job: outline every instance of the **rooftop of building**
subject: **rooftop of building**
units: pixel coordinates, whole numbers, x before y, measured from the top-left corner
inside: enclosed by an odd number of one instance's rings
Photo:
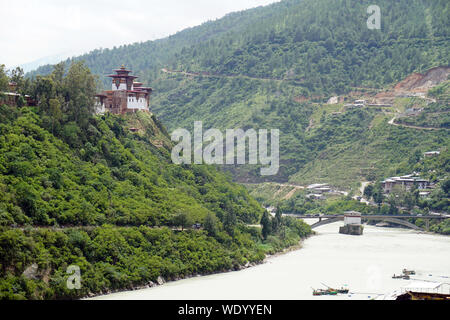
[[[421,178],[418,173],[414,172],[414,173],[406,175],[400,176],[390,177],[385,179],[382,183],[397,182],[429,182],[429,180]]]
[[[347,211],[345,212],[344,212],[346,217],[361,217],[362,214],[360,212],[354,211]]]
[[[329,184],[312,184],[310,185],[306,188],[311,189],[324,188],[329,187]]]

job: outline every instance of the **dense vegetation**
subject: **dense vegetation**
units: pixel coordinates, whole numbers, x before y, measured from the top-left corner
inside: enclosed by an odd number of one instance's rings
[[[302,222],[285,219],[263,239],[260,228],[248,226],[259,223],[263,210],[259,204],[249,196],[245,188],[231,182],[231,178],[209,165],[181,166],[172,164],[170,157],[171,142],[164,127],[152,114],[139,113],[122,116],[111,115],[93,116],[93,97],[96,82],[95,78],[84,64],[76,62],[66,71],[63,64],[58,64],[50,75],[32,80],[18,79],[19,88],[40,102],[36,107],[0,105],[0,298],[13,299],[72,298],[156,282],[159,276],[169,279],[233,269],[251,262],[260,262],[265,255],[296,244],[312,230]],[[81,269],[82,285],[81,290],[68,290],[66,267],[77,264]],[[191,228],[194,223],[200,223],[200,229]],[[131,127],[138,128],[138,132],[130,132]]]
[[[448,2],[444,0],[391,1],[387,0],[378,1],[382,15],[382,30],[369,30],[365,24],[369,16],[366,11],[371,1],[325,0],[286,0],[272,5],[230,14],[219,20],[207,22],[198,27],[187,29],[165,39],[123,46],[112,49],[99,49],[78,58],[85,60],[95,73],[103,74],[123,63],[135,70],[146,80],[155,80],[163,66],[173,70],[216,73],[223,75],[244,75],[262,78],[287,79],[301,82],[303,87],[313,92],[343,92],[346,86],[369,86],[389,84],[394,80],[399,81],[414,70],[423,71],[434,65],[448,62],[448,46],[446,42],[449,36]],[[39,69],[33,74],[38,74],[51,71],[50,65]]]
[[[449,2],[444,0],[380,0],[382,30],[368,30],[366,9],[373,1],[325,0],[287,0],[268,6],[231,14],[161,40],[134,44],[111,49],[99,49],[73,60],[84,60],[96,75],[104,75],[123,63],[154,88],[152,109],[170,130],[180,127],[192,128],[194,121],[202,120],[205,128],[280,128],[281,167],[278,176],[261,178],[254,166],[227,167],[234,179],[245,182],[286,181],[303,185],[322,182],[354,191],[362,180],[375,182],[370,196],[379,206],[367,206],[348,197],[322,202],[308,199],[302,192],[279,204],[280,212],[319,213],[341,213],[347,209],[368,213],[408,212],[407,207],[424,214],[431,210],[448,211],[448,149],[450,142],[448,115],[448,83],[435,88],[428,93],[438,101],[430,104],[420,98],[397,98],[393,107],[346,108],[343,103],[327,104],[329,97],[339,95],[350,100],[370,96],[390,87],[413,72],[423,72],[434,66],[449,66]],[[82,232],[87,246],[94,246],[99,233],[119,233],[123,243],[109,247],[124,248],[119,258],[106,266],[96,264],[95,249],[78,252],[76,257],[84,257],[95,275],[92,279],[110,279],[98,287],[99,280],[88,280],[92,292],[132,285],[137,281],[136,272],[142,272],[146,281],[160,275],[170,278],[191,273],[225,269],[247,261],[258,261],[264,252],[271,252],[292,243],[309,232],[307,227],[294,220],[268,217],[246,193],[213,167],[177,167],[170,164],[168,156],[169,142],[162,126],[156,119],[140,116],[123,119],[112,116],[94,118],[77,114],[90,115],[88,90],[94,90],[95,82],[82,64],[74,64],[74,71],[65,72],[62,66],[45,66],[30,74],[18,87],[41,102],[37,108],[10,109],[2,106],[2,131],[11,138],[2,140],[1,185],[4,191],[1,220],[4,225],[41,224],[55,227],[67,223],[89,229],[52,230],[63,248],[71,248],[71,232]],[[49,245],[41,239],[43,230],[9,229],[3,248],[8,248],[10,242],[22,249],[4,268],[4,288],[19,288],[5,294],[14,297],[52,297],[73,295],[48,289],[44,276],[39,280],[25,280],[21,274],[29,262],[26,257],[46,256]],[[429,199],[417,199],[416,192],[399,194],[399,198],[383,198],[379,191],[379,181],[389,176],[408,174],[415,170],[440,183]],[[166,234],[175,244],[182,237],[192,237],[199,247],[179,249],[181,256],[175,259],[170,248],[161,253],[147,249],[139,251],[134,243],[146,243]],[[193,266],[188,253],[217,245],[227,258]],[[177,267],[135,271],[130,259],[170,259]],[[57,249],[50,249],[55,279],[64,272],[64,266],[74,260],[62,262]],[[425,110],[416,117],[402,117],[389,124],[394,115],[419,106]],[[434,164],[421,160],[421,154],[438,149],[443,155]],[[204,230],[178,232],[195,222],[203,223]],[[434,231],[449,234],[448,221],[431,227]],[[82,88],[73,88],[67,78],[81,80]],[[130,126],[143,128],[136,135],[127,131]],[[405,126],[433,127],[439,130],[424,130]],[[101,248],[113,257],[116,249]],[[262,224],[261,230],[245,225]],[[22,82],[19,69],[14,76]],[[114,226],[95,227],[106,222]],[[31,251],[34,246],[45,250]],[[255,193],[263,202],[265,197]]]
[[[180,127],[191,128],[195,120],[204,120],[204,128],[280,128],[281,168],[278,175],[273,177],[260,177],[254,167],[229,168],[237,181],[290,181],[303,184],[323,181],[347,188],[361,180],[372,180],[404,169],[398,159],[408,159],[418,152],[448,144],[448,134],[444,132],[422,132],[388,126],[389,116],[375,110],[351,110],[340,115],[332,115],[342,111],[342,105],[329,106],[323,104],[331,95],[346,94],[356,90],[355,96],[392,85],[413,72],[422,72],[434,66],[449,65],[449,1],[418,0],[414,1],[378,1],[382,16],[381,30],[369,30],[366,25],[370,1],[324,0],[286,0],[272,5],[230,14],[221,19],[185,30],[165,39],[94,51],[75,59],[85,61],[97,75],[102,75],[124,63],[155,89],[152,108],[170,130]],[[442,117],[430,115],[424,120],[443,128],[449,125]],[[45,66],[30,74],[31,76],[50,72],[51,66]],[[162,69],[197,73],[189,76],[179,73],[163,73]]]
[[[294,219],[283,219],[287,221],[284,229],[277,234],[271,230],[272,235],[262,243],[260,239],[260,231],[253,228],[237,227],[232,238],[224,233],[213,237],[208,235],[206,231],[191,230],[185,231],[174,231],[168,228],[151,228],[146,226],[122,228],[110,225],[93,228],[39,229],[27,228],[23,229],[2,228],[0,235],[1,270],[0,285],[0,299],[64,299],[133,288],[161,281],[159,277],[169,281],[197,274],[206,274],[240,268],[247,263],[257,263],[262,261],[266,253],[274,253],[288,246],[297,245],[301,237],[305,237],[311,232],[303,223]],[[67,286],[68,275],[65,270],[72,265],[80,266],[81,275],[81,288],[77,290],[69,290]],[[34,273],[25,273],[34,263],[37,267]]]

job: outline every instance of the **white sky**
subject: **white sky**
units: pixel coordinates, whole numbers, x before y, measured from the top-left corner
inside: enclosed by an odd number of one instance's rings
[[[57,0],[0,0],[0,64],[4,64],[9,68],[34,61],[44,57],[61,56],[67,57],[87,52],[100,47],[105,48],[166,37],[188,27],[195,26],[207,21],[222,17],[228,13],[277,2],[277,0],[120,0],[81,0],[77,1]]]

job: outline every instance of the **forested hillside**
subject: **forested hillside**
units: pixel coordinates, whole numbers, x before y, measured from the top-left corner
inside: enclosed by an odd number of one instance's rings
[[[301,83],[308,91],[323,93],[343,92],[351,86],[378,86],[400,80],[413,71],[423,71],[438,64],[448,64],[449,6],[447,1],[418,0],[414,1],[378,1],[377,5],[381,7],[382,21],[381,30],[369,30],[365,24],[369,16],[366,11],[371,1],[327,0],[286,0],[275,4],[228,15],[224,18],[185,30],[165,39],[134,44],[112,49],[100,49],[75,59],[84,59],[95,74],[105,74],[118,65],[124,63],[152,83],[159,77],[161,68],[197,72],[208,72],[223,75],[244,75],[263,78],[286,79]],[[34,74],[50,72],[50,65],[37,70]]]
[[[389,126],[389,115],[379,110],[344,110],[342,105],[329,106],[324,104],[331,96],[338,95],[356,98],[374,95],[380,90],[392,86],[413,72],[424,72],[432,67],[449,65],[449,2],[440,0],[395,1],[383,0],[376,3],[381,8],[381,30],[369,30],[366,25],[369,16],[366,11],[372,1],[324,0],[287,0],[267,6],[230,14],[221,19],[188,29],[162,40],[139,43],[112,49],[97,50],[75,59],[83,59],[104,80],[103,75],[123,62],[154,88],[152,109],[170,130],[180,127],[191,128],[195,120],[203,120],[205,128],[280,128],[281,169],[278,175],[264,179],[302,183],[325,181],[348,188],[355,180],[379,178],[391,171],[407,170],[399,162],[427,149],[448,145],[448,131],[426,132]],[[262,181],[254,167],[230,168],[238,181]],[[49,72],[48,66],[39,69],[30,75]]]
[[[49,76],[28,80],[15,75],[20,90],[25,90],[38,101],[37,107],[0,105],[0,299],[48,299],[73,298],[154,284],[163,277],[167,280],[240,268],[251,263],[261,262],[267,253],[273,253],[295,244],[311,233],[310,227],[299,221],[285,218],[273,221],[274,225],[262,232],[258,225],[264,211],[259,203],[249,196],[245,188],[231,182],[231,178],[212,166],[181,166],[173,164],[170,157],[171,142],[166,130],[155,116],[144,112],[120,116],[112,114],[93,116],[95,77],[83,63],[76,62],[66,70],[64,64],[57,65]],[[69,275],[65,272],[70,265],[79,266],[83,285],[79,290],[69,290],[66,284]],[[0,72],[0,78],[12,79]]]
[[[235,269],[252,262],[260,262],[266,253],[272,253],[294,244],[312,232],[303,222],[280,215],[282,210],[303,213],[341,213],[346,210],[393,213],[402,205],[425,215],[431,210],[448,211],[449,200],[448,165],[450,140],[448,92],[448,70],[450,55],[449,2],[445,0],[362,0],[286,0],[267,6],[230,14],[221,19],[182,31],[168,38],[109,49],[100,49],[55,66],[44,66],[23,78],[19,69],[7,74],[0,67],[0,91],[6,90],[9,80],[17,83],[18,92],[29,95],[38,105],[30,108],[22,97],[15,107],[0,103],[0,298],[16,299],[31,298],[73,298],[161,282],[161,277],[168,279]],[[167,132],[179,127],[190,128],[201,119],[204,128],[280,129],[280,170],[277,176],[260,178],[256,166],[227,166],[230,176],[211,166],[176,166],[170,160],[171,141]],[[295,186],[323,182],[342,189],[358,189],[361,181],[378,181],[392,175],[407,174],[418,170],[437,185],[429,198],[419,198],[416,191],[387,199],[376,197],[378,206],[366,205],[350,197],[329,199],[321,203],[300,192],[280,202],[281,208],[272,219],[243,187],[232,182],[288,181]],[[151,114],[93,116],[93,93],[109,84],[105,75],[123,63],[152,88]],[[399,82],[412,74],[419,78],[432,68],[447,77],[433,80],[421,91],[398,91]],[[69,290],[66,285],[68,265],[81,267],[82,290]],[[381,10],[381,30],[367,29],[367,6],[377,4]],[[448,222],[432,225],[433,231],[449,234]],[[441,150],[441,157],[423,160],[423,152]],[[357,98],[372,102],[359,108],[351,105]],[[265,201],[257,186],[251,189],[260,201]]]

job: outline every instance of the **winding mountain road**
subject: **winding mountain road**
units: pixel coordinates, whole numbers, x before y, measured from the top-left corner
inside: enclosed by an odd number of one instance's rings
[[[395,121],[398,117],[396,114],[388,123],[388,124],[396,126],[409,128],[421,130],[450,130],[447,128],[442,128],[428,127],[424,127],[411,125],[396,123]]]
[[[187,76],[198,77],[220,78],[236,79],[240,78],[252,80],[265,81],[273,81],[278,82],[293,81],[290,79],[285,79],[267,78],[263,78],[253,77],[245,75],[228,75],[214,74],[203,72],[198,72],[200,73],[182,71],[170,70],[166,68],[163,68],[160,70],[164,73],[171,74],[175,74]]]

